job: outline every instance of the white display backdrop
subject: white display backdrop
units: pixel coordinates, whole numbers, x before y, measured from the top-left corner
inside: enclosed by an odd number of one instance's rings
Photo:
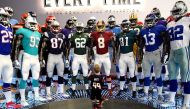
[[[107,4],[106,6],[104,3],[105,0],[58,0],[59,3],[57,7],[55,4],[50,7],[45,6],[45,1],[48,2],[52,0],[47,1],[48,0],[0,0],[0,7],[10,6],[14,9],[15,13],[14,17],[20,20],[20,16],[23,12],[32,11],[36,12],[38,16],[38,22],[43,25],[46,16],[48,15],[52,15],[52,14],[56,16],[58,20],[62,25],[63,26],[68,18],[72,16],[76,16],[77,17],[79,21],[84,22],[86,25],[86,21],[92,16],[94,16],[98,19],[108,20],[106,19],[110,15],[115,15],[118,25],[124,19],[128,18],[130,14],[133,10],[137,12],[139,20],[143,21],[146,15],[155,7],[159,8],[163,17],[167,17],[170,15],[170,11],[172,8],[174,4],[174,3],[179,0],[115,0],[115,5],[113,5],[113,0],[106,0]],[[182,0],[187,4],[189,8],[190,6],[190,1],[188,0]],[[68,4],[70,4],[70,6],[64,6],[64,1]],[[122,1],[126,1],[126,4],[122,4]],[[79,3],[81,1],[83,6],[80,6]],[[90,5],[88,5],[88,1],[90,1]],[[117,2],[121,1],[121,5]],[[76,6],[74,6],[74,2],[76,2]]]

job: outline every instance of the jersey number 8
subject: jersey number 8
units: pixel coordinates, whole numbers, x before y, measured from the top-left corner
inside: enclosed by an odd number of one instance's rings
[[[104,48],[105,47],[104,40],[105,42],[104,38],[98,38],[98,47],[100,48]]]

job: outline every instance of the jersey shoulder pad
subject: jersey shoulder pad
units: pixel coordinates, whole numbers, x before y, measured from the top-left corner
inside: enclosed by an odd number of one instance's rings
[[[169,16],[166,20],[167,23],[169,23],[175,20],[176,19],[172,16]]]
[[[186,17],[190,17],[190,13],[186,13],[185,16]]]

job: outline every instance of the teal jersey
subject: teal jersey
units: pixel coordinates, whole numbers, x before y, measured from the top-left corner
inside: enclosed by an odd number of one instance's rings
[[[23,36],[21,42],[21,44],[23,47],[24,52],[34,56],[37,56],[38,54],[38,48],[41,37],[41,34],[37,31],[33,31],[29,29],[25,28],[21,28],[16,31],[16,36],[21,35]]]
[[[121,33],[117,35],[116,40],[117,44],[118,43],[120,47],[120,53],[125,54],[131,52],[133,52],[133,46],[136,41],[136,33],[137,35],[136,31],[132,30],[131,31],[127,33],[121,32]]]

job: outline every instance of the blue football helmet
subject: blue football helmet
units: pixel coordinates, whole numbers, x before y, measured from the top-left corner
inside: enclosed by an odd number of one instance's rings
[[[151,27],[155,25],[156,17],[154,14],[148,14],[145,19],[145,24],[143,24],[147,27]]]

